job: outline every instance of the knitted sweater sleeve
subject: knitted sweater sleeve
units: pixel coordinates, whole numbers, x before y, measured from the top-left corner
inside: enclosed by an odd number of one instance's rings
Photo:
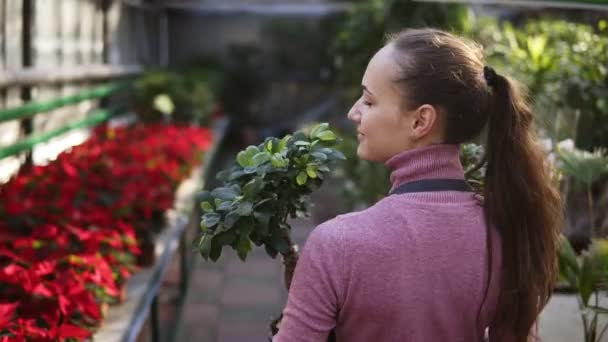
[[[343,276],[344,270],[344,246],[342,242],[341,231],[337,226],[330,221],[315,228],[309,237],[301,254],[296,267],[279,331],[272,341],[277,342],[316,342],[326,341],[328,334],[336,325],[341,304],[344,297],[345,280]]]

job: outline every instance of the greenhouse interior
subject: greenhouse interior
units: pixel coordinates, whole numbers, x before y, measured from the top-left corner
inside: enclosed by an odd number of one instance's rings
[[[0,341],[185,341],[220,342],[247,341],[473,341],[471,335],[485,341],[608,342],[608,0],[0,0]],[[430,194],[397,194],[393,164],[429,147],[436,132],[440,146],[454,146],[457,172],[470,193],[457,194],[479,199],[475,210],[454,202],[465,222],[477,222],[468,212],[480,213],[498,233],[499,250],[485,228],[470,236],[434,202],[408,204],[407,198],[433,198],[446,189]],[[475,131],[447,139],[451,127],[472,114]],[[483,53],[482,65],[463,55],[474,48]],[[422,247],[437,221],[443,222],[426,250]],[[517,340],[492,336],[503,325]],[[389,236],[404,225],[402,246]],[[425,288],[398,287],[395,281],[429,285]],[[500,250],[500,274],[492,267],[495,251]],[[514,93],[511,79],[518,81],[524,97]],[[516,100],[497,99],[501,90]],[[479,255],[465,256],[479,244]],[[497,111],[479,109],[491,102]],[[501,284],[493,284],[494,274],[501,275]],[[481,303],[479,310],[462,303]],[[430,161],[430,175],[439,174]],[[488,303],[497,288],[495,305]]]

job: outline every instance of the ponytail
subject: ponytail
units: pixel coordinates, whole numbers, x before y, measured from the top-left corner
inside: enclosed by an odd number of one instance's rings
[[[501,292],[495,317],[490,327],[491,342],[502,342],[508,335],[517,342],[526,342],[530,340],[530,333],[537,317],[550,298],[557,275],[557,249],[562,216],[562,203],[556,187],[552,181],[544,153],[536,141],[533,125],[533,115],[516,83],[507,77],[497,74],[491,68],[485,68],[484,75],[490,89],[488,135],[486,152],[487,164],[484,192],[484,207],[487,220],[500,231],[502,244]]]

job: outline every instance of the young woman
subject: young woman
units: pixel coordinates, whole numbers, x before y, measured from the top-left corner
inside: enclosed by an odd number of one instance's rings
[[[544,156],[535,139],[532,113],[512,80],[484,65],[482,51],[477,45],[448,33],[433,29],[405,30],[394,36],[370,61],[362,81],[362,94],[347,115],[357,126],[359,144],[357,152],[360,158],[383,163],[391,169],[392,193],[367,210],[340,216],[317,227],[308,239],[297,266],[278,335],[274,342],[325,341],[333,328],[338,340],[351,342],[390,341],[430,342],[439,341],[483,341],[487,332],[491,342],[524,342],[534,340],[534,322],[551,295],[556,273],[556,252],[562,213],[559,195],[550,178]],[[485,185],[482,197],[468,190],[459,156],[459,145],[478,137],[486,128],[487,132]]]

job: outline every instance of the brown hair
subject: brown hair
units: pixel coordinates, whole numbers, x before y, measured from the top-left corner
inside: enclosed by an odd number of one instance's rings
[[[557,257],[558,239],[562,216],[562,206],[558,191],[551,178],[544,154],[536,140],[532,113],[517,85],[513,80],[484,67],[483,51],[479,45],[445,32],[433,29],[414,29],[403,31],[391,37],[389,41],[395,47],[395,58],[401,69],[399,77],[395,80],[403,90],[405,105],[411,110],[423,104],[430,104],[439,108],[445,119],[444,139],[446,143],[463,143],[478,137],[487,126],[486,159],[487,164],[484,185],[484,210],[488,222],[500,231],[502,246],[501,294],[495,316],[490,326],[490,333],[494,342],[504,339],[495,333],[508,330],[508,335],[514,335],[517,342],[528,341],[537,316],[550,298],[557,273]]]

